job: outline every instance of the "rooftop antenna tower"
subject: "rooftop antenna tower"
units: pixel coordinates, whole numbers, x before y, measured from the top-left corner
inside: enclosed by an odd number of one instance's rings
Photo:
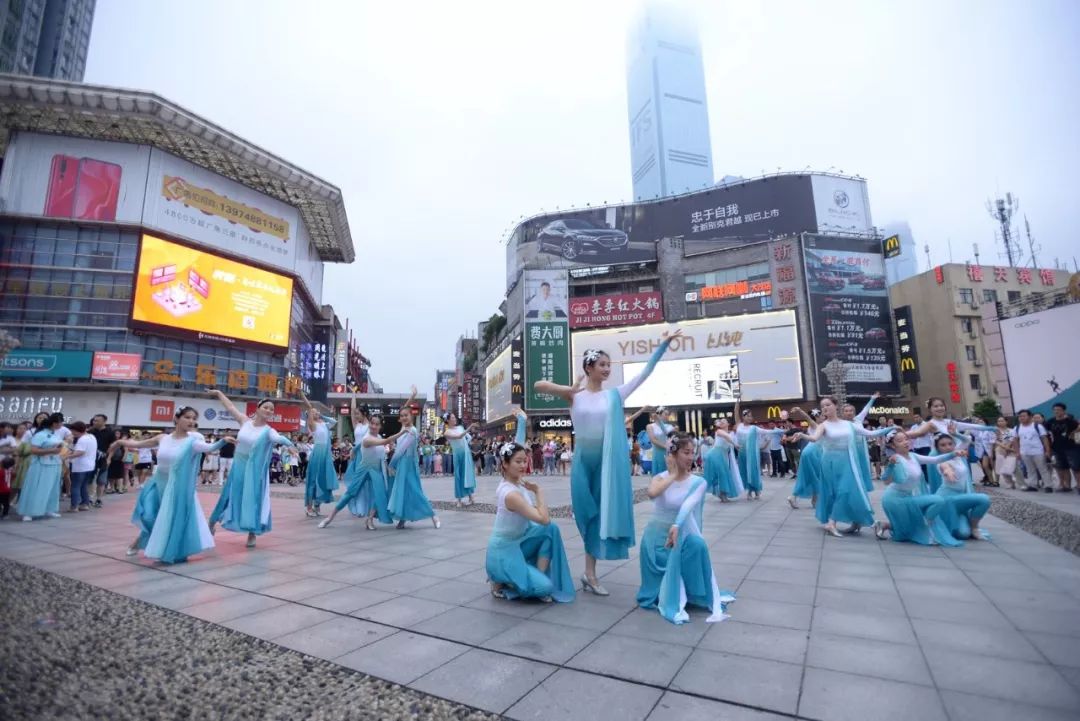
[[[1014,240],[1011,224],[1012,219],[1019,207],[1019,199],[1010,193],[1006,193],[1004,198],[998,198],[992,201],[988,200],[986,206],[987,210],[991,217],[1000,224],[1001,239],[1005,249],[1005,255],[1011,267],[1015,267],[1020,260],[1021,254],[1018,243]]]
[[[1024,219],[1026,236],[1027,236],[1029,251],[1031,259],[1032,268],[1039,268],[1036,253],[1041,250],[1041,245],[1036,245],[1032,236],[1030,226],[1026,214],[1025,214]]]
[[[975,265],[978,266],[979,264],[979,255],[980,257],[978,243],[973,243],[973,249],[975,261]]]
[[[927,271],[932,267],[932,265],[930,254],[930,247],[928,243],[924,245],[924,251],[926,255],[927,259]]]

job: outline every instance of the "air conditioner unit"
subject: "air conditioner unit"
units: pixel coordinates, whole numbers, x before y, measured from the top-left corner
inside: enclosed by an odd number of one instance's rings
[[[693,291],[685,293],[685,302],[697,302],[699,298],[699,295],[697,291]]]
[[[980,360],[976,359],[974,360],[973,361],[973,366],[976,367],[982,367],[982,363]]]
[[[976,310],[980,307],[977,301],[973,300],[970,304],[971,309]]]

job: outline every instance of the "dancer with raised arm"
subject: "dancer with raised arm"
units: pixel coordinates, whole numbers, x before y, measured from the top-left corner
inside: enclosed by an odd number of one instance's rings
[[[882,541],[889,532],[893,541],[932,545],[936,543],[948,546],[960,545],[951,538],[940,517],[946,503],[941,497],[926,492],[922,467],[945,462],[951,460],[955,454],[928,456],[912,453],[910,439],[903,430],[891,430],[886,436],[886,445],[895,452],[887,460],[882,479],[887,485],[882,497],[882,506],[887,520],[874,522],[875,535]]]
[[[781,436],[786,432],[782,429],[761,429],[755,424],[752,411],[748,409],[740,411],[741,401],[736,401],[735,414],[740,421],[736,428],[735,434],[738,441],[738,463],[743,483],[748,493],[748,500],[760,499],[761,491],[763,487],[761,471],[761,449],[767,445],[771,435]]]
[[[467,428],[463,426],[456,413],[450,411],[443,415],[443,420],[445,425],[444,436],[450,444],[453,454],[454,493],[458,508],[463,506],[463,499],[467,498],[469,506],[474,504],[473,496],[476,485],[475,471],[470,444],[472,439],[471,432],[477,424],[472,424]]]
[[[744,491],[739,465],[734,451],[739,441],[730,431],[730,424],[727,418],[720,418],[714,424],[714,444],[705,454],[703,461],[703,472],[709,488],[722,502],[726,503],[740,496]]]
[[[677,429],[667,421],[668,412],[664,407],[658,407],[650,415],[650,422],[646,427],[647,434],[654,449],[651,473],[655,476],[667,470],[666,457],[666,450],[668,446],[668,437]]]
[[[731,593],[719,589],[712,566],[708,547],[702,536],[702,513],[707,487],[706,479],[690,474],[694,456],[693,437],[679,432],[672,437],[665,448],[670,462],[668,470],[653,477],[647,493],[654,503],[653,514],[642,535],[640,551],[641,584],[636,600],[642,608],[656,608],[665,619],[676,624],[686,623],[690,619],[685,609],[688,604],[707,609],[711,612],[706,622],[719,622],[729,617],[724,613],[727,604],[736,599]]]
[[[502,480],[497,489],[496,518],[486,554],[486,567],[493,597],[506,599],[537,598],[545,602],[569,602],[575,599],[575,590],[559,528],[551,519],[541,486],[525,477],[527,448],[515,442],[503,444],[500,448]]]
[[[821,485],[821,455],[822,449],[820,443],[808,442],[805,448],[801,451],[798,468],[796,474],[796,481],[792,493],[787,500],[792,509],[798,509],[797,498],[811,498],[811,507],[816,507]],[[795,407],[788,413],[806,421],[811,434],[817,427],[817,423],[799,407]],[[811,435],[800,433],[795,436],[795,440],[809,439]]]
[[[883,436],[892,429],[865,430],[862,426],[838,417],[838,405],[833,397],[825,397],[819,402],[824,419],[810,436],[809,440],[822,443],[821,482],[820,494],[816,510],[818,519],[824,524],[824,533],[836,537],[843,537],[837,529],[837,522],[850,523],[849,533],[856,533],[863,527],[874,523],[873,511],[862,474],[870,472],[862,467],[857,445],[863,438]]]
[[[961,541],[969,539],[981,540],[985,537],[978,525],[990,508],[991,502],[989,495],[976,492],[973,485],[967,454],[973,439],[969,435],[956,433],[953,427],[953,432],[946,434],[936,434],[934,440],[936,455],[931,458],[944,458],[945,462],[931,469],[931,475],[939,474],[940,482],[936,495],[945,501],[940,520],[954,539]]]
[[[367,420],[366,431],[356,445],[346,473],[348,484],[346,491],[328,517],[318,524],[318,528],[327,528],[341,510],[347,507],[354,516],[364,517],[366,530],[376,530],[375,519],[386,524],[394,523],[388,509],[388,494],[386,478],[384,472],[387,445],[394,442],[408,430],[403,427],[397,434],[384,438],[378,436],[381,429],[381,416],[373,413]]]
[[[537,393],[555,395],[570,403],[576,442],[571,469],[571,497],[575,521],[585,546],[586,570],[581,579],[584,590],[606,597],[610,593],[601,586],[596,576],[596,560],[621,560],[629,558],[629,549],[635,542],[629,445],[626,438],[624,400],[647,379],[674,339],[682,334],[678,329],[673,334],[664,333],[644,369],[638,376],[618,387],[605,390],[602,385],[610,377],[611,361],[607,353],[601,350],[586,350],[582,363],[584,373],[573,386],[564,386],[545,381],[537,381],[533,386]]]
[[[139,441],[125,439],[115,440],[106,453],[109,458],[119,447],[127,450],[156,449],[157,463],[153,474],[139,493],[132,516],[132,523],[141,531],[127,549],[127,555],[132,556],[143,548],[145,557],[170,564],[184,562],[189,557],[214,547],[214,542],[206,520],[198,503],[197,478],[200,468],[199,459],[201,455],[215,452],[228,443],[236,443],[233,438],[223,438],[213,443],[207,443],[202,434],[196,431],[198,411],[191,407],[183,407],[176,412],[174,430]]]
[[[307,465],[305,477],[305,514],[309,517],[319,517],[321,503],[333,503],[333,493],[337,488],[338,480],[331,448],[331,430],[337,421],[332,417],[321,415],[302,392],[300,398],[307,407],[306,416],[307,429],[312,438],[313,447]]]
[[[406,521],[414,521],[430,518],[436,530],[441,527],[441,522],[424,493],[420,478],[418,455],[419,434],[414,425],[412,409],[407,405],[400,410],[400,419],[402,430],[389,466],[390,473],[393,477],[388,504],[388,509],[391,516],[397,520],[397,529],[404,529]]]
[[[292,442],[270,426],[268,421],[274,416],[275,406],[273,399],[265,398],[257,403],[254,416],[249,419],[219,390],[208,391],[238,420],[245,418],[236,437],[236,450],[233,463],[209,522],[210,533],[214,533],[219,522],[229,531],[247,533],[247,547],[255,548],[257,536],[270,531],[272,526],[269,487],[269,466],[274,445],[293,446]]]
[[[920,425],[907,432],[908,438],[913,439],[936,433],[950,433],[950,423],[957,431],[996,431],[995,427],[958,421],[951,418],[944,400],[939,397],[930,397],[927,402],[930,413],[930,417]],[[936,492],[940,483],[940,475],[931,472],[926,475],[932,492]]]
[[[55,413],[41,417],[40,412],[35,419],[34,429],[28,430],[31,435],[28,448],[29,458],[16,507],[16,513],[22,516],[22,520],[28,522],[41,517],[60,518],[59,505],[62,467],[67,451],[62,438],[57,432],[63,426],[64,418],[63,413]]]

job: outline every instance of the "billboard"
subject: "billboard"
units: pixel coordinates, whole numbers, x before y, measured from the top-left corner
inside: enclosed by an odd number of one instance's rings
[[[293,284],[292,278],[231,260],[181,244],[146,234],[141,238],[130,322],[131,328],[229,346],[242,346],[283,353],[288,346]]]
[[[899,355],[899,371],[902,382],[908,384],[918,383],[921,379],[915,334],[910,306],[901,306],[894,309],[894,316],[896,327]]]
[[[26,379],[51,378],[62,378],[85,379],[90,377],[93,353],[85,351],[70,351],[16,348],[10,351],[0,359],[0,377]]]
[[[663,312],[660,292],[656,291],[580,297],[570,299],[570,328],[607,327],[654,323],[663,321]]]
[[[847,371],[846,390],[849,396],[868,396],[877,390],[886,395],[899,392],[892,328],[893,320],[888,300],[881,240],[805,235],[804,240],[805,279],[807,287],[818,383],[820,389],[830,388],[824,369],[831,360],[837,359],[844,363]]]
[[[853,233],[866,233],[874,230],[872,225],[866,184],[864,180],[837,176],[813,175],[811,179],[817,228],[818,233],[838,234]]]
[[[513,403],[512,398],[512,348],[508,345],[485,369],[485,383],[486,393],[484,413],[485,422],[491,423],[511,415]]]
[[[298,373],[301,379],[307,384],[309,391],[308,396],[311,401],[326,403],[331,370],[329,355],[330,351],[329,330],[324,328],[319,328],[314,331],[315,341],[298,344]]]
[[[606,351],[612,360],[612,372],[604,387],[617,386],[632,378],[643,369],[665,330],[683,329],[683,336],[675,340],[648,380],[631,395],[628,406],[653,405],[708,405],[733,402],[738,393],[744,401],[802,399],[803,391],[795,312],[791,310],[776,311],[617,329],[578,331],[573,334],[573,356],[576,360],[589,348]]]
[[[536,381],[545,380],[563,385],[571,384],[570,363],[570,331],[568,311],[568,273],[564,270],[528,270],[523,275],[524,329],[525,408],[529,410],[548,410],[568,407],[565,401],[552,395],[536,393],[533,388]]]
[[[1073,303],[1012,318],[1001,319],[999,323],[1013,405],[1017,409],[1030,409],[1050,417],[1053,403],[1064,403],[1071,412],[1080,407],[1080,365],[1076,361],[1080,346],[1076,330],[1080,325],[1080,303]]]
[[[142,360],[142,354],[94,352],[93,359],[91,378],[95,380],[110,380],[129,381],[138,380],[140,376]]]

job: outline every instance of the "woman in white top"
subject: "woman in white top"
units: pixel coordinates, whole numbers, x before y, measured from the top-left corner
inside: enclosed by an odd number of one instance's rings
[[[519,443],[506,443],[498,450],[502,461],[502,480],[497,489],[497,505],[495,522],[487,550],[485,563],[493,596],[497,598],[537,598],[545,602],[569,602],[575,599],[575,591],[559,527],[552,522],[542,489],[536,482],[525,480],[527,449]]]
[[[1018,454],[1018,442],[1015,432],[1008,425],[1008,421],[1003,417],[997,418],[994,446],[994,474],[999,485],[1003,480],[1009,489],[1016,489],[1015,477]]]
[[[955,454],[928,456],[912,453],[908,435],[903,430],[891,430],[886,436],[886,444],[893,452],[886,462],[886,467],[881,479],[887,484],[882,497],[882,507],[888,520],[874,522],[875,535],[881,540],[886,539],[886,532],[890,532],[893,541],[917,543],[923,545],[943,544],[949,546],[956,545],[939,518],[946,505],[945,500],[938,495],[927,493],[921,467],[946,462],[953,458]]]
[[[996,431],[994,427],[964,422],[956,421],[949,416],[947,407],[944,400],[939,397],[930,397],[927,402],[930,413],[930,418],[917,427],[908,431],[907,436],[912,439],[936,433],[949,433],[950,424],[953,424],[955,429],[961,431]],[[940,484],[940,475],[930,472],[927,476],[931,492],[935,492]]]
[[[669,435],[675,432],[676,427],[667,422],[668,411],[664,408],[659,406],[650,416],[650,423],[645,427],[651,444],[655,448],[662,449],[661,453],[654,453],[652,463],[652,475],[658,475],[667,470],[666,459],[666,451]]]
[[[331,450],[330,430],[336,423],[336,419],[321,415],[302,392],[300,397],[307,407],[306,416],[307,428],[313,439],[313,447],[308,460],[305,477],[305,516],[310,517],[319,517],[321,503],[333,503],[333,492],[337,489],[338,479]]]

